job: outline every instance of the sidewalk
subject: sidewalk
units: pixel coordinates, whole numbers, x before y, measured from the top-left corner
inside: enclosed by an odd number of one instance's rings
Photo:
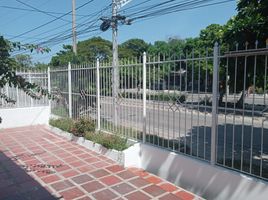
[[[118,165],[113,161],[102,155],[87,149],[57,136],[51,133],[43,126],[19,128],[0,130],[0,199],[10,200],[39,199],[37,200],[76,199],[87,199],[110,200],[114,199],[145,200],[150,199],[173,200],[183,200],[202,199],[194,195],[147,172],[139,169],[133,168],[126,169]]]

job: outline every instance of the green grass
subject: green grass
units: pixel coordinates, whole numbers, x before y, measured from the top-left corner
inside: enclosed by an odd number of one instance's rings
[[[66,108],[62,106],[57,106],[59,107],[52,108],[52,114],[62,117],[68,117],[69,114],[68,113],[67,108]]]
[[[74,125],[74,120],[73,120],[69,118],[61,118],[59,119],[50,119],[49,122],[50,125],[58,128],[62,130],[67,132],[71,132],[72,129]]]
[[[128,148],[127,139],[125,138],[123,138],[117,135],[114,135],[101,132],[97,133],[93,132],[88,132],[87,134],[86,132],[85,138],[93,142],[100,144],[108,149],[114,149],[120,151],[122,151]]]

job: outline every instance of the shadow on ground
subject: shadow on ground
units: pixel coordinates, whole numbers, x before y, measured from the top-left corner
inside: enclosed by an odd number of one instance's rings
[[[20,165],[16,160],[13,160],[8,157],[2,152],[0,152],[0,200],[54,200],[59,199],[51,194],[39,183],[30,176],[27,173]]]

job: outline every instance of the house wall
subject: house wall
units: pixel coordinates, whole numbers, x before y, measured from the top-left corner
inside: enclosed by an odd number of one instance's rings
[[[44,124],[48,124],[50,113],[50,111],[49,106],[43,106],[41,107],[34,107],[20,108],[0,109],[0,116],[2,119],[2,123],[0,124],[0,128],[10,128],[28,126],[33,125]]]

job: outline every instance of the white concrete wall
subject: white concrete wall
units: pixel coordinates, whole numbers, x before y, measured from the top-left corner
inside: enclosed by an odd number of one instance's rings
[[[136,150],[130,152],[126,151],[124,155],[132,160],[124,164],[126,167],[131,166],[135,166],[140,167],[169,181],[174,183],[179,186],[203,197],[207,199],[224,200],[259,200],[268,199],[268,183],[239,173],[216,166],[212,166],[207,163],[181,155],[170,152],[166,150],[143,144],[137,144],[132,147]]]
[[[18,108],[4,109],[0,109],[0,116],[2,119],[2,123],[0,124],[0,128],[7,128],[20,127],[32,125],[44,124],[48,124],[50,113],[50,111],[49,106],[44,106],[40,107],[36,107]]]

